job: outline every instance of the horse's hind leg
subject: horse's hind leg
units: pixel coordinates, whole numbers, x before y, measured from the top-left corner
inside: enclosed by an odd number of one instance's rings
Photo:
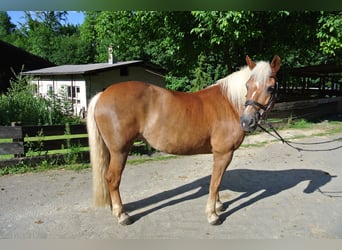
[[[111,158],[110,163],[106,177],[107,178],[108,186],[111,198],[112,204],[112,211],[113,215],[117,217],[120,224],[125,225],[131,224],[131,221],[128,215],[125,211],[123,207],[119,189],[121,178],[125,165],[127,159],[128,153],[116,152],[111,152]]]

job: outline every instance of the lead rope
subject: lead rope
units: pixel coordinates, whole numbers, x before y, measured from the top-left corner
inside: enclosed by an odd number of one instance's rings
[[[342,137],[337,138],[332,140],[319,142],[307,143],[292,142],[292,141],[284,139],[278,132],[270,122],[266,119],[264,119],[264,121],[274,133],[275,134],[273,134],[258,123],[258,127],[265,132],[275,138],[281,141],[282,143],[287,145],[299,151],[319,152],[320,151],[331,151],[336,150],[340,148],[342,148],[342,145],[336,147],[325,149],[307,149],[300,147],[295,146],[292,144],[301,145],[314,145],[331,143],[340,140],[342,140]]]

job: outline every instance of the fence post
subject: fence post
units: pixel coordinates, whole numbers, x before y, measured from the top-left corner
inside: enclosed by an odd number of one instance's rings
[[[339,97],[337,100],[337,110],[338,114],[341,114],[342,112],[342,97]]]
[[[21,124],[23,124],[19,121],[20,122],[11,122],[11,126],[14,127],[20,127],[21,131],[21,138],[15,138],[11,140],[14,142],[22,142],[24,146],[24,137],[22,132],[22,128]],[[25,157],[25,152],[22,154],[14,154],[15,159],[16,158]]]

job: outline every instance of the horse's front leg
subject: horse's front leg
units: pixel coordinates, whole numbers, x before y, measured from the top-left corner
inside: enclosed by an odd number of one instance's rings
[[[227,167],[231,161],[233,155],[233,151],[227,153],[223,154],[216,153],[215,152],[213,156],[214,160],[211,178],[209,190],[209,195],[206,207],[206,212],[207,218],[209,223],[213,225],[222,224],[216,211],[219,211],[223,209],[222,203],[219,198],[219,190],[222,179],[223,176]]]

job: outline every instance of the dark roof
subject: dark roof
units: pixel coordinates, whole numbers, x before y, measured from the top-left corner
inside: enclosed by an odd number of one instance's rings
[[[0,94],[2,91],[6,91],[9,86],[10,79],[14,77],[12,70],[18,75],[22,70],[24,71],[33,70],[41,68],[54,66],[56,65],[38,56],[32,54],[20,48],[14,46],[6,42],[0,40],[0,56],[1,54],[0,63]]]
[[[21,69],[24,64],[24,70],[32,70],[47,67],[55,66],[56,65],[38,56],[32,54],[22,49],[0,40],[0,51],[1,57],[0,64],[1,68],[4,66],[12,67],[13,69],[17,69],[22,70]]]
[[[84,75],[96,73],[110,70],[127,66],[137,65],[141,65],[147,68],[154,68],[156,71],[164,73],[162,69],[158,67],[146,64],[141,60],[135,60],[131,61],[116,62],[112,64],[108,63],[82,64],[84,65],[64,65],[53,67],[45,68],[37,70],[23,72],[23,75],[43,76],[62,75]]]

